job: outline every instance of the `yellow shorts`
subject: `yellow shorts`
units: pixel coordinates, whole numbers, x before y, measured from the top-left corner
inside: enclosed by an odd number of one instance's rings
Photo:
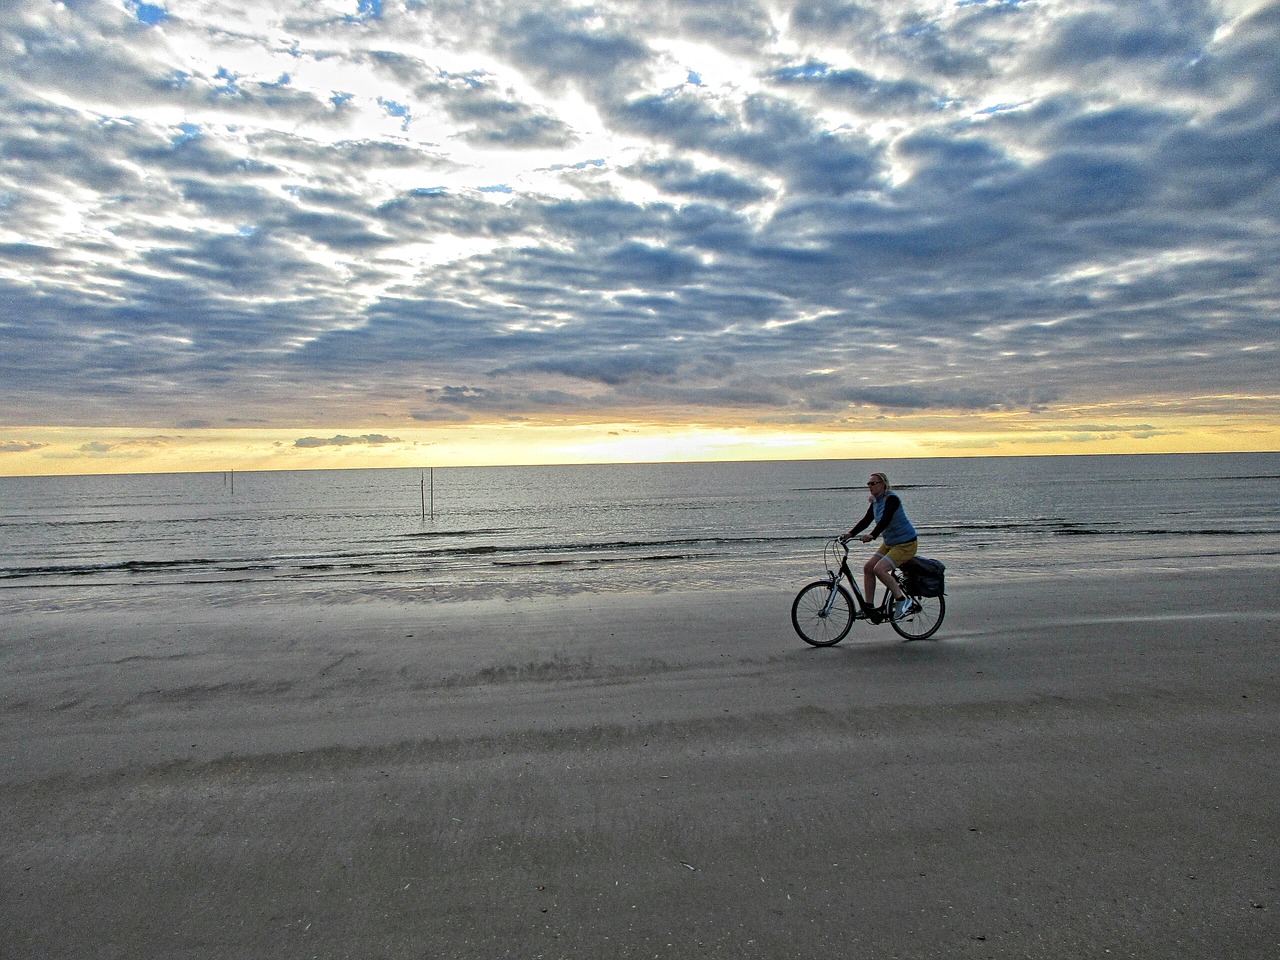
[[[878,554],[885,557],[896,567],[901,567],[901,565],[915,556],[918,548],[918,540],[914,539],[907,542],[891,546],[882,544],[877,550]]]

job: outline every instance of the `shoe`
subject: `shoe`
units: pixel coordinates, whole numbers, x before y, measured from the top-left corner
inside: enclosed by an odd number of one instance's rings
[[[894,605],[894,615],[895,619],[902,619],[907,616],[913,606],[913,602],[910,597],[905,596]]]

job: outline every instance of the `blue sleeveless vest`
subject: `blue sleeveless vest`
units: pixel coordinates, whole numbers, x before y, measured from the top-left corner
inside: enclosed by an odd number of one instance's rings
[[[888,546],[892,546],[908,542],[917,538],[916,531],[906,515],[905,508],[899,496],[899,506],[890,524],[882,533],[883,542]],[[876,497],[872,505],[873,513],[877,526],[880,522],[884,511],[887,496],[898,496],[894,491],[886,490]]]

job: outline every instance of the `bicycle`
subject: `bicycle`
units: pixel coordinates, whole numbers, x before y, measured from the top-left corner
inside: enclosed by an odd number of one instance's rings
[[[886,588],[884,602],[874,607],[870,606],[859,589],[848,564],[849,545],[840,537],[829,539],[824,548],[824,564],[827,568],[827,578],[809,584],[801,589],[792,604],[791,617],[794,628],[802,640],[814,646],[832,646],[844,639],[856,619],[864,619],[872,624],[889,623],[898,634],[907,640],[922,640],[932,636],[940,626],[945,614],[945,600],[942,595],[927,597],[914,594],[909,578],[898,568],[892,572],[913,604],[901,618],[894,615],[894,597]],[[842,578],[847,580],[853,594],[841,583]],[[837,555],[840,562],[832,569]]]

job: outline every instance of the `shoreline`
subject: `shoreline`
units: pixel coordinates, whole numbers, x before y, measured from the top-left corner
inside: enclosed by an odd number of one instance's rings
[[[814,549],[803,557],[744,558],[718,567],[686,567],[677,575],[654,575],[635,581],[609,576],[599,567],[575,568],[566,580],[516,581],[493,575],[493,568],[477,568],[461,581],[389,577],[378,583],[356,578],[317,581],[306,577],[253,580],[210,580],[65,584],[5,584],[0,587],[0,616],[22,620],[47,616],[114,617],[122,612],[165,611],[176,607],[265,612],[282,609],[401,606],[419,611],[486,602],[538,604],[572,602],[574,598],[676,595],[706,592],[734,594],[762,589],[784,593],[823,575],[822,538],[814,538]],[[1200,573],[1243,574],[1280,570],[1280,548],[1263,547],[1248,551],[1085,557],[1038,566],[1005,561],[991,567],[983,551],[956,562],[945,540],[934,542],[927,553],[947,563],[947,585],[963,592],[1093,580],[1102,577],[1127,580],[1186,575],[1193,558]],[[571,563],[530,564],[535,567],[571,567]],[[851,557],[851,566],[859,577],[859,564]]]
[[[806,648],[787,621],[793,587],[701,593],[607,594],[415,607],[400,603],[132,610],[22,617],[8,622],[4,680],[0,947],[6,955],[39,957],[519,956],[984,957],[1100,955],[1259,957],[1280,945],[1280,879],[1270,850],[1280,829],[1270,780],[1280,742],[1280,571],[1268,568],[1225,596],[1216,575],[1194,573],[953,586],[939,639],[905,644],[887,627],[868,627],[831,649]]]

